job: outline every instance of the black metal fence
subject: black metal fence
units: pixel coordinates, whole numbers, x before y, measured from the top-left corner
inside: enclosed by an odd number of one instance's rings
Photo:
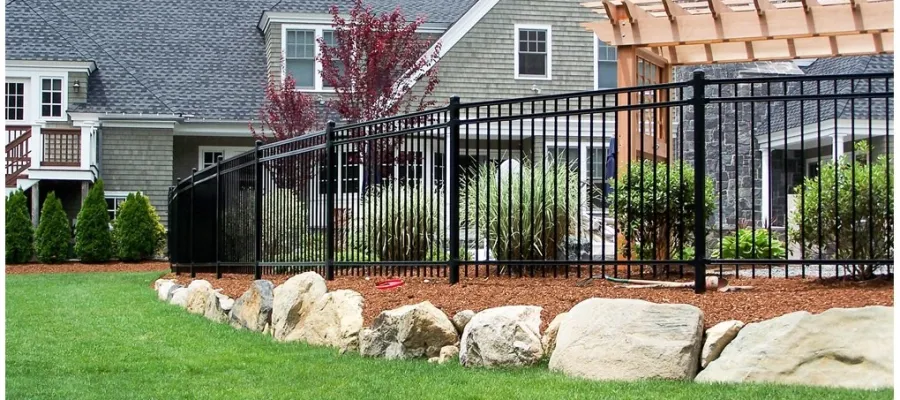
[[[325,131],[267,144],[194,173],[170,190],[170,259],[174,272],[254,273],[256,277],[313,270],[331,279],[338,275],[445,276],[452,284],[464,277],[506,276],[510,277],[693,276],[702,292],[706,273],[744,278],[790,276],[865,276],[890,271],[893,259],[892,144],[893,77],[889,75],[813,76],[710,80],[697,72],[692,81],[474,103],[452,98],[446,107],[375,121],[339,126],[330,123]]]

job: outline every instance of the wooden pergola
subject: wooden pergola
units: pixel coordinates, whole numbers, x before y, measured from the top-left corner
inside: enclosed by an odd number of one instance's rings
[[[597,21],[585,23],[584,27],[594,32],[600,40],[618,50],[618,87],[629,87],[672,81],[673,66],[760,61],[893,53],[893,0],[700,0],[602,0],[581,3],[600,16]],[[618,153],[629,157],[616,157],[620,166],[629,159],[639,159],[651,156],[669,159],[667,116],[654,116],[658,121],[649,121],[656,131],[651,134],[635,132],[620,124],[617,134]],[[648,142],[640,148],[653,149],[642,153],[624,146],[629,133],[635,143]],[[631,127],[649,125],[637,123]]]

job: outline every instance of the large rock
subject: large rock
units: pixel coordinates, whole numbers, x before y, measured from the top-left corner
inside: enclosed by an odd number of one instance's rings
[[[157,288],[158,292],[158,296],[159,300],[163,301],[167,301],[171,298],[173,291],[182,287],[181,285],[173,281],[166,281],[160,283]]]
[[[743,322],[736,320],[730,320],[719,323],[707,330],[704,336],[704,343],[701,354],[701,368],[705,368],[711,362],[718,358],[722,351],[737,335],[744,325]]]
[[[262,332],[271,319],[274,284],[267,280],[255,280],[245,293],[234,302],[229,315],[230,322],[232,326],[258,332]]]
[[[174,290],[170,299],[169,302],[171,304],[177,305],[181,307],[186,307],[190,290],[187,288],[182,287]]]
[[[543,353],[539,330],[541,322],[540,315],[542,308],[535,306],[505,306],[483,310],[476,314],[466,326],[463,332],[460,344],[460,361],[463,366],[481,366],[485,367],[506,366],[522,366],[535,363],[542,357]]]
[[[596,380],[693,379],[698,368],[703,330],[703,315],[701,310],[693,306],[680,304],[656,304],[641,300],[591,298],[575,305],[561,324],[556,339],[556,345],[549,362],[550,369],[572,376]]]
[[[193,289],[206,288],[210,290],[214,290],[211,284],[207,281],[206,280],[198,279],[199,280],[194,280],[188,285],[188,289],[195,290]]]
[[[154,283],[154,290],[158,292],[159,291],[159,287],[164,283],[174,283],[177,281],[174,279],[157,279]]]
[[[293,277],[274,289],[271,330],[273,337],[277,340],[283,340],[295,329],[297,322],[305,318],[312,308],[312,304],[318,299],[326,294],[327,290],[325,280],[319,275],[313,272],[307,272]]]
[[[475,312],[471,310],[464,310],[458,312],[453,316],[452,321],[453,324],[457,330],[457,332],[461,334],[464,330],[465,327],[470,321],[475,314]]]
[[[762,322],[747,324],[723,351],[717,360],[713,361],[696,377],[699,382],[762,382],[855,388],[881,388],[893,386],[893,307],[878,306],[852,309],[832,309],[816,315],[803,311],[789,314]]]
[[[371,329],[364,330],[360,337],[360,352],[363,356],[382,357],[389,359],[407,359],[423,357],[434,357],[439,355],[442,347],[451,346],[456,343],[458,338],[456,329],[450,320],[444,313],[429,302],[425,301],[421,303],[384,311],[377,316]]]
[[[429,358],[427,362],[431,363],[444,364],[453,360],[458,357],[459,353],[459,348],[454,345],[449,345],[441,348],[438,356]]]
[[[201,286],[194,289],[189,289],[186,305],[188,312],[201,315],[215,322],[225,322],[227,318],[226,314],[221,308],[218,297],[212,289],[204,286]]]
[[[303,341],[310,344],[337,347],[343,352],[357,350],[359,346],[359,334],[362,329],[363,320],[362,311],[364,302],[363,298],[359,293],[349,290],[339,290],[327,293],[314,302],[309,312],[303,314],[296,324],[295,329],[285,337],[285,341]]]
[[[542,345],[545,355],[551,355],[556,346],[556,340],[561,323],[568,317],[568,313],[564,312],[557,315],[550,323],[542,336]]]

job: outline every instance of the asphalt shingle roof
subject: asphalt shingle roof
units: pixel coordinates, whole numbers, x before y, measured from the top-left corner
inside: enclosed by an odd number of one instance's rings
[[[94,112],[192,115],[197,118],[246,121],[255,118],[264,98],[266,63],[264,35],[256,26],[265,10],[326,14],[332,1],[224,0],[72,0],[62,1],[40,0],[14,0],[6,7],[7,59],[30,60],[88,60],[97,63],[97,70],[89,77],[87,103],[69,111]],[[428,1],[420,0],[400,0],[400,5],[410,17],[426,13],[430,22],[454,22],[473,4],[475,0]],[[398,3],[374,0],[375,10],[392,9]],[[345,4],[352,4],[346,0],[338,0]]]

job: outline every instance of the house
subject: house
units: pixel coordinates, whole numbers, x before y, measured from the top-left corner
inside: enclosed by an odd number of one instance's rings
[[[35,222],[39,204],[50,190],[56,192],[73,220],[92,181],[103,177],[111,216],[128,193],[141,191],[148,195],[164,223],[167,219],[167,192],[177,179],[188,179],[193,168],[210,167],[220,155],[225,158],[253,148],[247,123],[256,118],[263,101],[266,76],[280,77],[289,70],[301,87],[323,105],[333,91],[325,86],[317,73],[315,37],[330,35],[329,1],[245,0],[177,2],[139,1],[74,1],[18,0],[7,5],[6,102],[7,132],[7,191],[21,187],[31,198]],[[615,50],[599,44],[595,37],[578,24],[591,20],[591,12],[572,1],[476,0],[427,1],[405,0],[398,3],[376,0],[371,2],[379,12],[399,5],[406,15],[427,15],[421,34],[441,40],[440,84],[433,96],[443,102],[454,94],[471,101],[588,90],[615,85]],[[444,163],[442,150],[423,145],[419,164],[407,166],[424,178],[433,179]],[[590,160],[603,160],[611,129],[589,144],[569,151],[585,167]],[[353,158],[340,156],[343,195],[359,195],[361,168],[349,164]],[[573,143],[545,143],[531,134],[507,139],[514,156],[520,156],[518,149],[569,148]],[[463,164],[507,157],[510,152],[478,150],[474,137],[462,145],[472,149]],[[486,136],[503,134],[496,125],[479,133]],[[337,1],[344,9],[351,2]]]

